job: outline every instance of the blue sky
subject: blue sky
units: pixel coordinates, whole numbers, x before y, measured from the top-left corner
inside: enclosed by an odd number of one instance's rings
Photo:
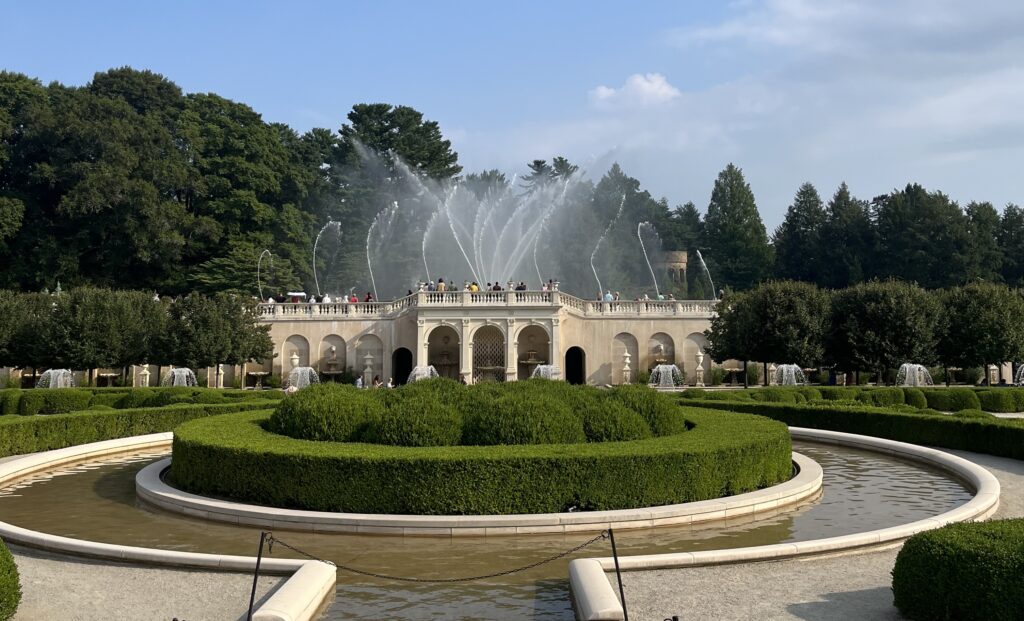
[[[897,1],[786,0],[719,2],[521,2],[509,4],[456,2],[89,2],[37,0],[0,6],[0,66],[49,81],[83,85],[97,71],[126,64],[163,73],[187,91],[211,91],[251,105],[268,120],[285,122],[302,131],[314,126],[339,127],[352,104],[371,100],[412,105],[440,123],[469,171],[493,167],[520,173],[529,159],[565,155],[598,175],[616,160],[646,188],[674,204],[690,200],[705,209],[715,174],[731,160],[744,169],[769,230],[779,223],[799,184],[811,180],[826,199],[844,179],[856,194],[867,199],[913,180],[944,191],[959,201],[1024,202],[1024,184],[1020,170],[1024,146],[1024,8],[1014,1],[903,0]]]

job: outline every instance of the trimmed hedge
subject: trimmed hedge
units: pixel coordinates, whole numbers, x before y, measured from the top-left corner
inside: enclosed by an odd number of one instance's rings
[[[1006,621],[1021,619],[1024,607],[1024,518],[973,523],[958,523],[914,535],[905,542],[897,557],[892,573],[892,586],[895,605],[906,618],[919,620]]]
[[[928,408],[945,412],[954,412],[966,409],[980,409],[991,412],[1024,412],[1024,388],[1011,388],[1007,387],[991,388],[938,387],[932,388],[900,387],[856,387],[850,386],[799,387],[761,387],[737,390],[710,391],[694,388],[684,390],[681,394],[684,398],[721,401],[748,402],[804,403],[823,400],[844,402],[857,401],[867,405],[882,407],[893,407],[905,404],[918,409]]]
[[[45,416],[0,416],[0,457],[62,448],[86,443],[145,434],[171,431],[178,425],[189,420],[215,415],[270,407],[276,402],[267,400],[241,400],[235,403],[216,405],[197,405],[191,404],[170,406],[163,408],[146,408],[126,410],[85,411]]]
[[[784,425],[763,418],[691,408],[676,408],[675,415],[691,427],[684,433],[633,441],[568,444],[440,447],[397,447],[374,444],[306,441],[274,434],[263,428],[271,412],[243,413],[192,421],[175,429],[172,468],[173,484],[191,492],[272,506],[328,511],[417,514],[506,514],[631,508],[703,500],[749,491],[788,480],[792,472],[790,438]]]
[[[259,399],[283,399],[283,391],[257,391],[233,389],[215,389],[194,387],[98,388],[81,387],[62,389],[0,389],[0,415],[20,415],[53,414],[84,410],[93,405],[101,405],[121,409],[135,409],[145,407],[160,407],[177,403],[198,403],[203,404],[230,403],[242,400]]]
[[[17,389],[2,389],[0,392],[0,415],[16,415],[18,412],[18,408],[23,390]]]
[[[72,388],[59,388],[57,389],[39,389],[27,390],[22,395],[19,403],[18,414],[23,415],[50,414],[59,414],[82,410],[88,407],[93,395],[87,391],[82,391]]]
[[[928,414],[926,410],[913,413],[881,408],[826,405],[813,405],[710,401],[680,399],[680,404],[761,415],[780,421],[792,426],[822,429],[874,436],[916,444],[964,450],[1024,460],[1024,425],[1020,421],[999,419],[991,416],[981,419],[968,415],[961,416],[940,414]]]
[[[392,390],[361,390],[348,385],[324,384],[310,386],[284,400],[267,423],[267,430],[298,439],[344,442],[362,442],[409,446],[548,444],[639,440],[656,435],[667,435],[685,431],[684,421],[675,415],[676,405],[673,398],[644,386],[625,386],[609,390],[545,380],[534,380],[465,386],[448,379],[437,378],[417,382]]]
[[[17,567],[10,552],[2,540],[0,540],[0,621],[6,621],[14,616],[21,599],[21,591]]]
[[[952,412],[967,409],[981,409],[981,404],[977,395],[974,390],[967,388],[946,388],[944,389],[929,389],[923,391],[927,400],[928,407],[939,411]]]

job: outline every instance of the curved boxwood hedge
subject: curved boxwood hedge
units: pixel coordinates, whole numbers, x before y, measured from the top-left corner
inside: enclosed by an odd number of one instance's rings
[[[504,514],[558,512],[574,507],[587,510],[634,508],[709,499],[750,491],[787,480],[792,471],[790,438],[784,425],[759,417],[691,408],[675,408],[675,418],[693,427],[684,433],[624,442],[528,445],[411,447],[301,440],[272,433],[263,427],[271,412],[234,414],[193,421],[175,429],[172,468],[173,484],[191,492],[272,506],[343,512],[417,514]]]
[[[879,407],[892,407],[904,404],[920,409],[928,408],[944,412],[954,412],[966,409],[978,409],[998,413],[1024,412],[1024,388],[1000,387],[996,388],[938,387],[917,388],[913,387],[859,387],[851,386],[817,387],[802,386],[798,387],[774,387],[711,391],[694,388],[683,390],[682,397],[694,399],[737,402],[744,401],[787,403],[803,403],[821,400],[846,402],[855,401]]]
[[[980,412],[962,411],[952,415],[938,413],[930,414],[925,410],[910,412],[887,408],[831,404],[825,405],[711,401],[681,398],[680,404],[761,415],[795,426],[829,430],[874,436],[916,444],[964,450],[1024,460],[1024,421],[1016,419],[1000,419]]]
[[[686,431],[680,419],[674,416],[676,405],[673,398],[643,386],[627,386],[606,390],[546,380],[534,380],[465,386],[449,379],[437,378],[418,382],[389,391],[361,390],[349,385],[325,384],[310,386],[284,400],[268,421],[268,430],[297,439],[345,442],[363,442],[405,446],[548,444],[636,440]]]
[[[18,570],[13,558],[3,541],[0,539],[0,621],[5,621],[13,617],[20,602],[21,594]]]
[[[894,604],[905,617],[917,620],[1008,621],[1020,619],[1024,611],[1024,518],[976,523],[960,523],[917,534],[907,540],[898,555],[892,572]]]
[[[193,387],[155,387],[151,388],[77,388],[55,389],[0,389],[0,415],[16,415],[57,414],[83,410],[96,405],[108,406],[117,409],[133,409],[145,407],[160,407],[177,403],[232,403],[240,400],[259,399],[282,399],[283,391],[259,391],[232,389],[217,389]]]
[[[186,404],[157,408],[146,408],[123,410],[84,411],[44,416],[0,416],[0,457],[62,448],[86,443],[144,434],[170,431],[183,422],[207,416],[272,407],[277,402],[268,400],[241,400],[224,404]]]

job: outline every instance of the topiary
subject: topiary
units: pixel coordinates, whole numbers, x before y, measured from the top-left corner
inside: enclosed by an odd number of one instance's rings
[[[211,404],[224,403],[230,400],[226,396],[214,390],[204,390],[201,391],[193,397],[192,402],[199,404]]]
[[[115,408],[107,405],[99,404],[93,404],[88,407],[87,410],[92,411],[108,411],[115,410]]]
[[[0,621],[5,621],[13,617],[21,600],[21,590],[18,571],[12,555],[2,540],[0,540]]]
[[[989,412],[1011,413],[1017,411],[1017,404],[1011,390],[1005,389],[975,391],[978,398],[982,409]]]
[[[404,390],[389,391],[386,400],[387,406],[375,428],[368,433],[367,439],[380,444],[421,447],[432,446],[451,446],[460,444],[462,434],[462,417],[458,410],[443,403],[438,394],[423,390],[417,391],[408,391]]]
[[[974,390],[967,388],[940,388],[938,389],[923,390],[929,408],[947,412],[963,410],[964,409],[981,409],[981,404]]]
[[[371,438],[385,411],[380,390],[361,390],[351,386],[329,383],[311,385],[282,400],[268,421],[267,430],[297,438],[343,442],[361,442]]]
[[[909,388],[903,388],[904,399],[907,404],[919,409],[922,409],[928,407],[927,400],[922,390],[917,388],[907,387]]]
[[[646,386],[634,385],[621,385],[610,390],[610,398],[619,401],[628,409],[638,413],[645,419],[652,434],[656,436],[674,435],[686,430],[686,419],[680,412],[673,398]],[[710,397],[717,393],[707,392],[706,396]]]
[[[979,409],[964,409],[953,413],[953,416],[959,418],[986,419],[996,419],[996,417],[989,413]]]
[[[133,409],[143,407],[156,395],[155,389],[146,387],[133,388],[123,395],[113,406],[119,409]]]
[[[898,405],[903,404],[905,397],[903,389],[896,387],[883,387],[869,390],[862,390],[856,397],[857,400],[867,404],[882,407]]]
[[[620,401],[604,398],[581,410],[576,410],[576,413],[582,415],[583,427],[588,442],[625,441],[644,439],[652,436],[651,428],[643,416],[637,412],[626,407]]]
[[[892,573],[892,587],[895,605],[903,615],[911,619],[976,620],[994,621],[1019,619],[1024,607],[1024,523],[1021,518],[974,523],[958,523],[917,534],[907,540],[898,555]]]
[[[574,413],[566,402],[558,401],[549,401],[542,403],[524,403],[522,395],[507,393],[483,401],[474,413],[466,417],[464,422],[462,444],[467,445],[559,444],[584,443],[586,439],[582,418]]]

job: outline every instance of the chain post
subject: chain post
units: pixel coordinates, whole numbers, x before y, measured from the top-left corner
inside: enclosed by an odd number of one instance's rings
[[[255,598],[261,562],[263,553],[264,543],[268,533],[264,531],[261,531],[259,548],[256,563],[247,617],[247,621],[252,621]]]
[[[621,604],[622,604],[624,616],[624,621],[629,621],[628,612],[626,604],[619,562],[613,529],[609,527],[608,531],[612,549],[619,592]]]

